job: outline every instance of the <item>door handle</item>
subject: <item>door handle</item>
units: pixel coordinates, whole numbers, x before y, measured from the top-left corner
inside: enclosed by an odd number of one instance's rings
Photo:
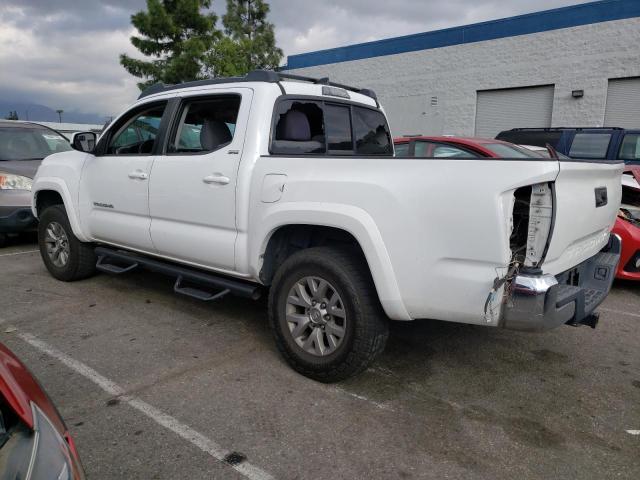
[[[130,172],[127,176],[131,179],[148,180],[148,175],[147,173],[140,170],[135,170],[137,171]]]
[[[212,174],[214,175],[209,175],[203,178],[203,182],[209,184],[215,184],[226,185],[230,183],[230,178],[225,176],[221,174]]]

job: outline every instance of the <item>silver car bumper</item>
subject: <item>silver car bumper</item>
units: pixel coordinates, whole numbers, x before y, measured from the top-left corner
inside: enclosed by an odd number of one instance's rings
[[[564,324],[577,325],[588,325],[595,328],[598,318],[595,310],[607,296],[613,282],[620,257],[621,242],[618,236],[611,235],[608,245],[599,253],[567,272],[555,276],[546,274],[521,274],[514,279],[510,288],[510,296],[504,309],[501,323],[504,328],[527,331],[545,331]]]

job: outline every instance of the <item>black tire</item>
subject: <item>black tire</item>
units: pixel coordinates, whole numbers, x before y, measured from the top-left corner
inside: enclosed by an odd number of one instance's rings
[[[8,238],[6,234],[2,233],[0,233],[0,248],[5,247],[8,241]]]
[[[38,234],[38,240],[41,256],[46,267],[52,276],[59,280],[68,282],[87,278],[95,274],[96,257],[93,245],[88,243],[83,243],[74,235],[67,216],[66,211],[63,205],[55,205],[46,208],[39,217]],[[69,247],[68,259],[65,264],[61,266],[55,265],[53,261],[48,254],[45,239],[47,230],[54,222],[60,226],[67,238]]]
[[[299,251],[287,259],[277,271],[272,284],[269,296],[269,312],[270,324],[279,350],[292,368],[303,375],[318,381],[328,383],[340,381],[364,371],[384,349],[388,336],[388,320],[381,307],[369,270],[362,255],[357,250],[332,247],[316,247]],[[299,280],[309,276],[322,278],[330,283],[341,298],[346,313],[345,336],[335,351],[327,356],[317,356],[309,354],[294,340],[286,318],[287,299],[291,289]]]

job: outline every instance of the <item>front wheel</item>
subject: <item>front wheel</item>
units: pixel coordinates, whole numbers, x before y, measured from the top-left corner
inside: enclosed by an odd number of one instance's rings
[[[80,241],[73,233],[64,206],[60,205],[55,205],[45,209],[39,218],[38,233],[38,242],[41,255],[46,267],[52,276],[59,280],[66,281],[80,280],[91,276],[95,273],[96,257],[92,245]]]
[[[276,273],[269,296],[270,323],[279,349],[290,365],[301,374],[322,382],[333,382],[345,379],[366,369],[384,349],[388,335],[388,325],[365,261],[358,252],[334,247],[318,247],[299,251],[286,260]]]

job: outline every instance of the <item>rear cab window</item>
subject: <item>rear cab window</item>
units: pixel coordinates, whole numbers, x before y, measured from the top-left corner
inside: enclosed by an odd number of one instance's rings
[[[334,155],[393,156],[393,148],[390,131],[385,116],[377,109],[335,100],[296,98],[281,100],[276,104],[272,129],[272,139],[269,153],[277,155]]]
[[[393,153],[392,143],[391,138],[385,117],[381,112],[365,108],[357,107],[353,107],[354,116],[353,127],[356,140],[356,153],[364,155],[388,155]]]

